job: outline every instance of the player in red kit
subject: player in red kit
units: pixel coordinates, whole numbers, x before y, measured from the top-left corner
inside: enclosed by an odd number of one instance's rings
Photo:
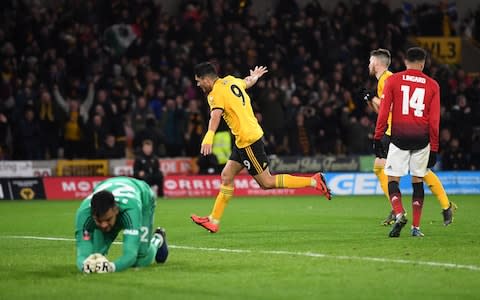
[[[386,82],[377,120],[374,139],[375,154],[383,152],[383,147],[380,141],[387,127],[387,120],[390,110],[392,114],[391,133],[391,140],[385,166],[385,173],[388,177],[388,189],[390,201],[396,216],[396,220],[392,229],[389,234],[390,237],[399,237],[402,229],[406,224],[405,211],[402,204],[402,197],[399,187],[400,177],[406,175],[411,171],[413,191],[412,200],[413,219],[412,226],[412,236],[424,236],[420,229],[420,222],[424,198],[423,178],[427,172],[427,168],[432,167],[435,163],[439,145],[438,139],[440,115],[440,94],[438,82],[423,73],[427,53],[421,48],[415,47],[407,50],[405,62],[407,70],[394,74],[388,78]]]

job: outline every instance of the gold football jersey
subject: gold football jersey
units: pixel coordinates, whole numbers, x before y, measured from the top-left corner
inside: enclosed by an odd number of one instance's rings
[[[231,76],[227,76],[217,80],[214,85],[212,90],[208,95],[208,102],[211,110],[218,109],[223,109],[223,117],[235,138],[235,143],[238,148],[244,148],[251,145],[263,136],[263,131],[256,118],[253,111],[250,98],[246,91],[246,82],[242,79]]]
[[[393,73],[387,70],[380,76],[380,77],[378,81],[377,88],[377,94],[380,99],[382,99],[385,82]],[[390,111],[387,122],[388,125],[385,134],[389,136],[391,135],[391,129],[392,115]]]

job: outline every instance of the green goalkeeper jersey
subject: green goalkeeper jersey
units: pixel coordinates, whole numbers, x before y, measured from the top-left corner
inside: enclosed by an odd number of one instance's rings
[[[83,262],[90,254],[99,253],[106,255],[111,245],[121,230],[123,230],[123,248],[122,255],[114,261],[116,271],[120,271],[137,264],[143,257],[147,255],[150,240],[152,236],[153,220],[153,216],[156,205],[154,195],[150,187],[143,181],[127,177],[114,177],[101,182],[94,189],[93,193],[83,200],[76,214],[76,223],[75,233],[77,252],[77,256],[76,263],[79,270],[82,270]],[[112,193],[118,206],[119,210],[115,224],[110,232],[102,232],[96,225],[91,214],[90,204],[93,194],[101,190],[106,190]]]

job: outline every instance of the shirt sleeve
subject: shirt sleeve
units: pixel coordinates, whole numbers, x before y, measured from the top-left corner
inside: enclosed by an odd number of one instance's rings
[[[429,118],[429,130],[430,148],[432,152],[439,152],[439,134],[440,112],[440,98],[439,87],[436,83],[434,86],[434,93],[430,107]]]
[[[220,109],[224,110],[225,106],[224,99],[222,92],[217,91],[215,92],[212,91],[208,96],[208,102],[210,107],[210,111],[211,111],[215,109]]]
[[[124,224],[123,239],[123,244],[122,255],[118,259],[113,262],[115,265],[115,271],[121,271],[126,269],[134,265],[137,259],[141,236],[140,237],[141,230],[140,226],[141,222],[141,213],[140,208],[136,209],[129,209],[125,211],[120,215],[119,214],[120,220]]]
[[[382,99],[380,102],[380,106],[377,119],[374,138],[376,140],[380,140],[384,134],[386,130],[388,125],[387,123],[388,117],[390,110],[393,97],[393,91],[390,84],[391,80],[387,80],[384,87],[383,92]]]
[[[83,267],[83,263],[86,258],[93,253],[93,249],[92,232],[88,230],[89,222],[93,222],[93,221],[88,210],[83,209],[77,212],[75,232],[76,246],[76,263],[78,271],[82,271]]]

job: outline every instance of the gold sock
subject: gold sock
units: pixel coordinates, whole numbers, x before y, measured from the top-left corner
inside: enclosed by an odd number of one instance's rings
[[[233,195],[234,188],[233,186],[229,186],[221,185],[220,190],[216,198],[214,206],[210,215],[210,219],[215,223],[219,223],[222,216],[224,212],[224,210],[230,199]]]
[[[374,168],[373,170],[379,181],[381,187],[383,191],[387,198],[388,199],[389,199],[388,184],[388,178],[386,174],[384,172],[384,167],[382,166],[374,166]]]
[[[275,184],[277,188],[294,188],[311,187],[312,185],[312,179],[309,177],[294,176],[287,174],[277,174],[279,175],[275,175],[275,180],[276,184]]]
[[[433,194],[435,195],[439,202],[442,209],[446,209],[449,207],[449,203],[450,203],[447,195],[440,180],[439,179],[436,174],[429,170],[427,174],[423,177],[424,182],[427,184]]]

